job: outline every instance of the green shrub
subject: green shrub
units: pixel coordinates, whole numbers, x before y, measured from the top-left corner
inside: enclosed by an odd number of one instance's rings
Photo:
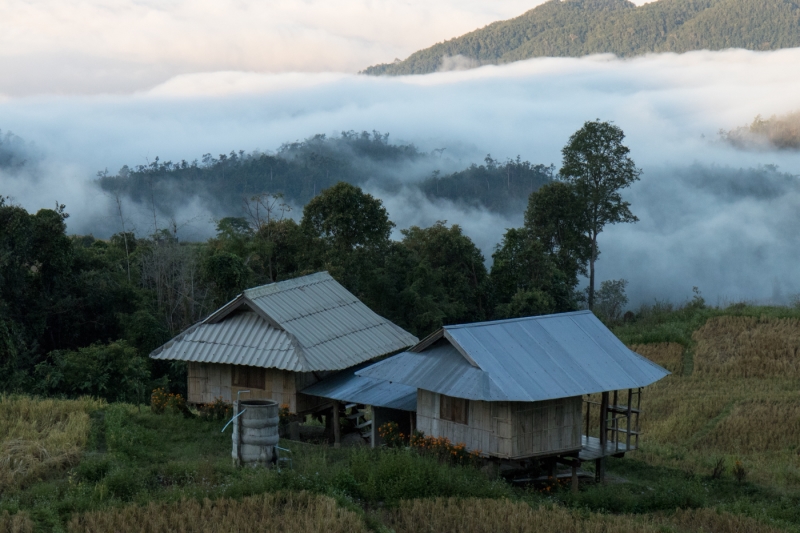
[[[97,482],[103,479],[109,471],[111,466],[110,461],[104,457],[90,457],[84,459],[78,466],[76,470],[78,476],[80,480],[90,482]]]
[[[142,489],[145,481],[138,470],[133,468],[122,468],[111,472],[106,477],[104,481],[110,495],[121,500],[128,501],[132,499],[134,495]]]
[[[146,391],[150,378],[147,360],[124,341],[117,341],[106,345],[96,344],[74,351],[56,351],[49,353],[47,361],[36,366],[39,392],[50,395],[58,394],[70,397],[75,397],[88,395],[105,399],[110,402],[143,403],[146,398]]]

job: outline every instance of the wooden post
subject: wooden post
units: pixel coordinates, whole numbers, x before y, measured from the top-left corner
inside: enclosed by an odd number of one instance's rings
[[[596,475],[599,482],[604,482],[605,472],[605,459],[607,440],[608,411],[609,401],[609,394],[607,391],[602,393],[600,411],[600,439],[601,457],[596,460]]]
[[[332,419],[334,439],[334,448],[339,448],[341,444],[340,414],[340,401],[333,401],[333,415]]]
[[[609,394],[607,391],[602,393],[600,411],[600,443],[603,453],[605,453],[605,448],[607,441],[608,410],[609,402]]]
[[[571,492],[576,493],[579,491],[578,470],[578,461],[576,460],[571,463]]]
[[[618,391],[614,389],[613,396],[613,400],[611,404],[613,409],[611,412],[612,424],[611,441],[615,443],[618,441],[618,426],[617,413],[616,408],[618,404]]]
[[[601,483],[605,483],[605,457],[600,457],[595,460],[596,472],[596,480]]]
[[[586,428],[587,446],[588,444],[588,438],[590,434],[590,409],[591,405],[590,401],[590,397],[587,397],[586,422]]]
[[[627,428],[626,451],[630,451],[631,443],[631,431],[633,426],[632,423],[632,389],[629,389],[628,394],[627,419]]]

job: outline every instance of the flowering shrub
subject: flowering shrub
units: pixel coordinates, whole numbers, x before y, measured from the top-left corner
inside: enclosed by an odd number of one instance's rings
[[[421,455],[428,455],[438,458],[440,462],[448,462],[453,464],[470,465],[478,465],[480,458],[480,450],[467,451],[464,443],[453,444],[448,438],[442,437],[426,437],[423,432],[415,431],[410,440],[410,444],[412,448],[417,450]]]
[[[232,413],[232,405],[224,400],[222,397],[218,397],[212,403],[204,405],[199,409],[201,417],[210,420],[224,420],[230,417]]]
[[[151,410],[153,413],[160,414],[169,411],[176,413],[182,413],[186,408],[186,404],[185,400],[180,394],[170,393],[166,392],[163,388],[156,388],[151,395]]]
[[[549,476],[546,481],[542,484],[538,486],[535,490],[543,494],[549,494],[557,491],[563,489],[567,489],[571,484],[571,479],[560,479],[550,476]]]
[[[399,431],[399,425],[395,422],[388,422],[378,427],[378,433],[387,447],[392,448],[397,448],[405,446],[406,442],[406,435]]]

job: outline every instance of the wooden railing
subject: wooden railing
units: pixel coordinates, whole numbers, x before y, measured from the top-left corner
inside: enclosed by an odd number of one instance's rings
[[[593,429],[598,428],[596,433],[600,441],[601,449],[606,450],[609,444],[613,445],[614,452],[622,452],[636,450],[639,446],[641,403],[641,388],[628,390],[625,404],[620,404],[621,396],[620,391],[606,392],[602,393],[600,402],[584,399],[585,408],[585,434],[588,438],[594,433]],[[599,427],[592,424],[592,406],[599,406]],[[620,448],[621,444],[625,444],[624,448]]]

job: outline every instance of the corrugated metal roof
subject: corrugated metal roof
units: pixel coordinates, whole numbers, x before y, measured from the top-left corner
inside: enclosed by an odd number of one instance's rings
[[[477,400],[538,401],[620,389],[644,387],[664,377],[670,372],[630,350],[588,310],[577,312],[453,326],[447,326],[411,351],[402,353],[361,370],[358,375],[400,383],[452,396]]]
[[[418,339],[398,326],[374,313],[326,272],[249,289],[201,322],[190,328],[152,353],[151,358],[162,359],[237,364],[300,371],[340,370],[400,350],[416,343]]]
[[[301,391],[302,393],[346,402],[410,411],[416,411],[417,389],[406,385],[355,375],[355,371],[364,368],[371,363],[366,363],[351,369],[344,370],[321,381]]]

